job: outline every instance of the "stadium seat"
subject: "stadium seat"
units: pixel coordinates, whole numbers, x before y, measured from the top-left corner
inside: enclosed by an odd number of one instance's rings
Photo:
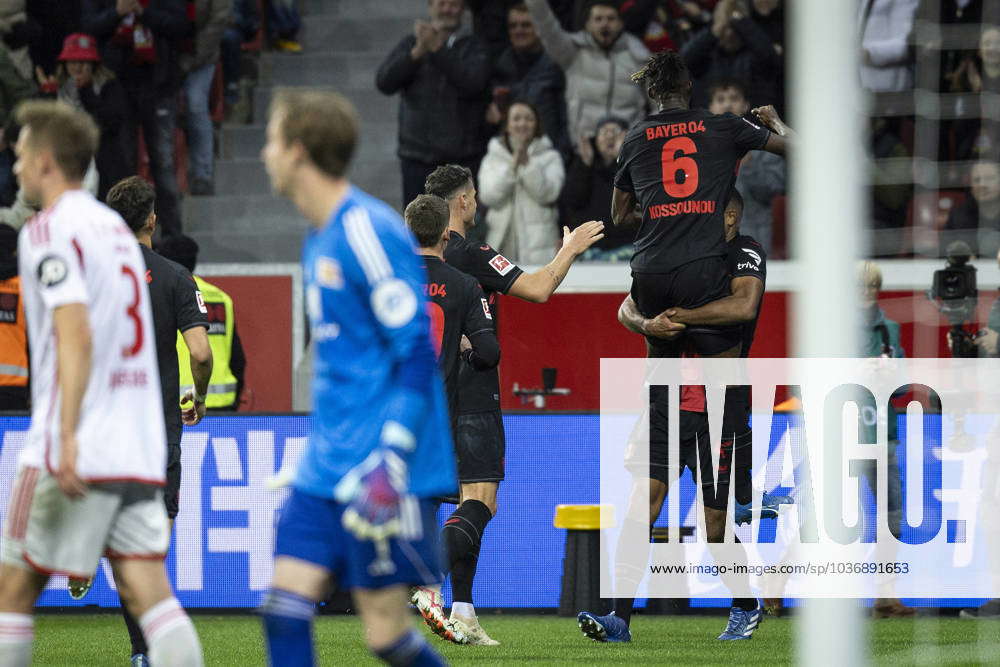
[[[566,537],[559,610],[560,616],[575,616],[581,609],[605,614],[610,611],[610,601],[600,598],[601,560],[600,529],[614,525],[614,507],[605,505],[557,505],[552,525],[567,531]]]

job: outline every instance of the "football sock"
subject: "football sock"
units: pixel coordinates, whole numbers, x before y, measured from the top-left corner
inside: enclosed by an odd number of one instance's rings
[[[372,649],[372,653],[386,663],[395,667],[443,667],[447,665],[443,658],[427,644],[423,637],[415,630],[409,628],[395,643],[380,649]]]
[[[312,600],[281,589],[271,589],[267,594],[259,609],[263,621],[270,664],[280,664],[292,667],[313,667],[314,657],[312,635],[312,622],[316,606]]]
[[[0,665],[9,665],[13,667],[26,667],[31,663],[33,636],[33,619],[31,615],[15,613],[0,613]]]
[[[635,594],[645,574],[648,561],[650,532],[651,528],[648,521],[637,521],[627,517],[623,523],[615,558],[615,589],[616,595],[613,608],[616,615],[628,624],[633,610]],[[645,544],[645,549],[636,549],[635,544]]]
[[[483,534],[493,515],[485,504],[477,500],[465,500],[452,514],[446,522],[442,530],[442,537],[446,547],[448,568],[451,575],[453,601],[472,603],[472,590]]]
[[[193,624],[175,597],[170,597],[156,604],[144,613],[139,620],[149,647],[149,660],[151,664],[166,667],[182,666],[200,667],[204,664],[200,643]]]
[[[474,606],[472,603],[464,602],[453,602],[451,609],[452,614],[468,618],[475,618],[476,614]]]
[[[122,615],[130,637],[131,647],[131,655],[141,654],[147,655],[149,650],[141,628],[138,623],[123,603],[121,606]]]

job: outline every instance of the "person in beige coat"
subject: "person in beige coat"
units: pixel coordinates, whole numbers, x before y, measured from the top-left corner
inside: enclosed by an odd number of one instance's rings
[[[566,177],[561,157],[547,136],[543,134],[537,111],[527,102],[515,102],[509,108],[502,124],[502,133],[491,140],[479,171],[479,198],[488,209],[486,219],[488,227],[487,242],[497,248],[516,264],[546,264],[559,247],[559,233],[557,200]]]
[[[646,113],[647,105],[645,91],[631,80],[631,75],[643,67],[649,56],[649,51],[640,39],[625,31],[616,2],[593,0],[589,3],[584,30],[572,33],[563,30],[546,0],[525,0],[545,51],[565,71],[567,114],[570,137],[578,137],[584,132],[591,132],[599,119],[611,115],[623,118],[630,124],[640,119]]]

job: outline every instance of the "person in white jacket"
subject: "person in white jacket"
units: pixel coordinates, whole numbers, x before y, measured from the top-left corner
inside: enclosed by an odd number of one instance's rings
[[[862,53],[862,62],[860,70],[861,85],[871,92],[900,92],[913,88],[913,73],[912,60],[908,40],[919,0],[866,0],[859,4],[859,18]]]
[[[501,134],[491,139],[479,172],[479,198],[488,209],[486,220],[488,226],[487,241],[518,264],[546,264],[560,246],[557,199],[566,178],[561,157],[547,136],[543,134],[537,111],[528,102],[514,102],[509,108],[501,127]]]

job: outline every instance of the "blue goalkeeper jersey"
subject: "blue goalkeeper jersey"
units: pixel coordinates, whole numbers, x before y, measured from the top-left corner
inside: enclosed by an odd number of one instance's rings
[[[458,488],[446,401],[433,347],[423,288],[425,272],[411,236],[399,215],[384,203],[353,187],[325,226],[308,234],[303,247],[303,278],[314,351],[312,393],[313,409],[310,438],[298,467],[294,485],[299,491],[344,502],[351,500],[336,488],[342,477],[382,445],[382,431],[387,419],[401,424],[412,433],[416,442],[397,447],[409,464],[409,491],[420,498],[451,494]]]

